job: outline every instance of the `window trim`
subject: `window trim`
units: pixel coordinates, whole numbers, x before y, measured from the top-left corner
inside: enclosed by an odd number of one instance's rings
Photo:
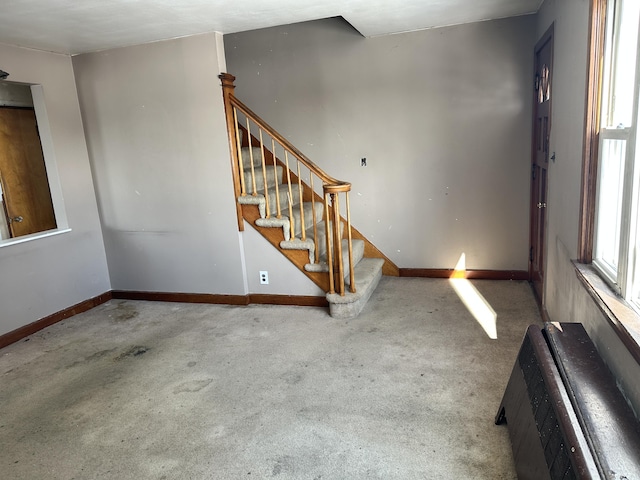
[[[585,119],[585,131],[583,143],[582,176],[582,183],[578,248],[578,262],[587,264],[591,263],[593,255],[597,181],[597,163],[599,147],[599,129],[601,104],[600,95],[604,54],[607,0],[591,0],[590,11],[589,42],[589,49],[587,69],[587,75]]]
[[[47,230],[13,238],[4,239],[0,239],[0,248],[48,237],[63,233],[67,233],[71,231],[68,220],[67,214],[63,197],[63,193],[58,170],[51,128],[47,112],[43,87],[39,84],[29,84],[31,92],[39,136],[42,149],[47,179],[57,226],[55,229]]]
[[[601,109],[600,93],[602,88],[605,45],[607,0],[590,0],[590,15],[588,57],[585,102],[585,108],[580,209],[578,244],[578,259],[574,263],[577,277],[618,336],[636,361],[640,364],[640,316],[634,308],[621,297],[617,295],[611,287],[596,271],[592,265],[594,244],[597,189],[598,160],[600,136],[599,130]]]

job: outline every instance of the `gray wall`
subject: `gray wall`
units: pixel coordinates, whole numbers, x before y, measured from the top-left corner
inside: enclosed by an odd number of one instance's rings
[[[220,34],[208,34],[76,56],[73,61],[89,151],[94,174],[112,285],[113,289],[172,292],[234,294],[245,294],[241,251],[235,214],[234,198],[220,82],[217,76],[224,67]]]
[[[547,252],[545,298],[545,306],[552,321],[583,323],[609,366],[616,374],[624,391],[636,410],[640,413],[640,367],[631,356],[578,280],[571,260],[577,257],[581,180],[588,37],[589,2],[582,0],[546,0],[537,16],[537,39],[554,23],[554,55],[552,87],[552,125],[549,149],[556,152],[556,162],[550,164],[548,189]]]
[[[353,183],[352,205],[354,225],[401,267],[452,268],[464,252],[468,268],[527,270],[531,101],[530,94],[535,17],[525,17],[365,39],[341,19],[329,19],[224,36],[228,71],[237,77],[236,95],[331,175]],[[368,167],[360,167],[360,158],[367,157]]]
[[[68,56],[59,55],[0,44],[1,69],[9,72],[12,81],[42,85],[61,190],[63,195],[70,232],[6,246],[0,247],[0,334],[6,333],[90,298],[110,290],[106,259],[75,85],[71,60]]]

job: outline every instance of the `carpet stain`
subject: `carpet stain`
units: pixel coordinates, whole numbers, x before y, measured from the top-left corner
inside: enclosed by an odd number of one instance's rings
[[[132,346],[124,352],[115,358],[116,361],[122,360],[126,358],[133,357],[138,357],[144,354],[150,350],[150,348],[145,346]]]
[[[280,378],[284,380],[286,383],[290,385],[294,385],[300,383],[303,379],[303,374],[298,373],[294,372],[288,372],[283,375]]]
[[[198,363],[194,361],[189,361],[191,362],[188,362],[187,366],[189,367],[193,367]]]
[[[284,472],[290,472],[293,470],[294,460],[291,456],[286,455],[277,458],[275,463],[272,469],[272,477],[277,476]]]
[[[118,323],[127,321],[137,317],[139,313],[134,305],[124,302],[118,304],[115,309],[114,312],[113,320]]]
[[[193,380],[182,383],[172,390],[174,394],[187,393],[194,393],[199,391],[206,387],[212,383],[213,379],[209,378],[208,379],[198,380]]]
[[[83,358],[82,360],[78,360],[67,366],[66,368],[72,368],[77,366],[83,364],[89,363],[100,359],[114,352],[117,349],[115,348],[112,349],[102,350]]]

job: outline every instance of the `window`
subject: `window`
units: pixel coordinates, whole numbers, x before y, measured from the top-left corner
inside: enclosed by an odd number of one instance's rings
[[[636,0],[608,0],[606,4],[602,72],[600,82],[598,122],[596,127],[598,144],[597,175],[592,263],[617,293],[640,310],[640,147],[637,132],[639,120],[638,112],[640,75],[638,71],[638,52],[640,13],[640,3]]]
[[[0,81],[0,247],[68,230],[57,171],[43,94],[42,86]]]

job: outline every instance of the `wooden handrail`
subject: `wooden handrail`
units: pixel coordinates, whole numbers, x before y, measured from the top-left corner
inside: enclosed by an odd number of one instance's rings
[[[257,115],[236,98],[232,96],[230,99],[230,103],[258,125],[261,128],[266,131],[271,135],[280,143],[282,147],[297,158],[313,173],[321,179],[324,183],[333,187],[341,192],[350,191],[351,183],[339,180],[331,177],[295,147],[291,143]]]

